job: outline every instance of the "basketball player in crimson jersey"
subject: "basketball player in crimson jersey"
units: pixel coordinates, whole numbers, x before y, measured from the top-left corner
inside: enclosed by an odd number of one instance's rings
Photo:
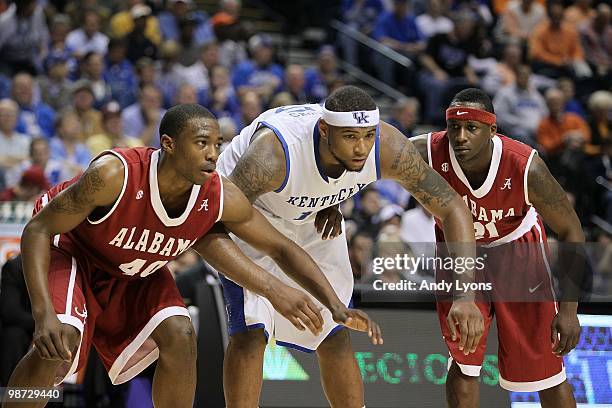
[[[513,302],[493,301],[478,303],[485,320],[485,331],[489,328],[493,315],[496,315],[499,338],[500,385],[507,390],[521,392],[539,392],[542,407],[566,408],[576,406],[571,387],[566,380],[562,357],[573,349],[579,340],[580,328],[577,317],[577,302],[555,302],[545,252],[546,239],[542,219],[558,236],[559,242],[584,243],[584,236],[578,218],[561,187],[549,172],[546,166],[535,150],[519,142],[496,133],[495,115],[490,98],[482,90],[471,88],[457,93],[446,113],[448,130],[415,137],[411,139],[423,158],[459,193],[472,211],[477,242],[493,247],[512,242],[514,252],[535,250],[504,261],[497,272],[500,277],[495,283],[508,286],[529,268],[540,272],[532,284],[524,288],[525,293],[541,293],[548,302]],[[443,334],[451,355],[446,388],[448,406],[453,407],[478,407],[478,379],[486,347],[486,331],[474,354],[467,355],[459,349],[455,334],[449,331],[446,323],[450,304],[439,300],[437,306]],[[438,242],[444,242],[444,234],[437,221],[436,234]]]
[[[35,320],[34,347],[20,362],[11,377],[9,387],[47,387],[59,383],[85,365],[88,350],[93,341],[114,385],[128,381],[154,361],[158,360],[153,383],[153,402],[156,407],[192,407],[195,393],[196,342],[193,327],[166,263],[191,247],[200,253],[212,266],[251,290],[267,298],[279,312],[300,330],[321,331],[322,319],[319,309],[304,293],[284,284],[249,260],[223,230],[212,230],[214,224],[221,220],[227,229],[274,259],[282,269],[329,309],[337,322],[369,333],[375,343],[381,341],[379,328],[362,312],[348,309],[338,298],[327,280],[312,259],[294,243],[275,230],[234,185],[217,174],[215,168],[221,142],[218,123],[209,111],[198,105],[179,105],[168,110],[160,124],[161,150],[149,148],[121,149],[104,152],[93,161],[81,177],[62,184],[41,197],[36,206],[36,214],[27,225],[22,236],[24,271]],[[5,399],[6,407],[15,405]]]

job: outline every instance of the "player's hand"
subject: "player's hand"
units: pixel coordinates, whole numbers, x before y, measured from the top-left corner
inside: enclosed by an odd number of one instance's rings
[[[286,285],[281,285],[273,291],[274,295],[267,298],[272,304],[275,310],[291,322],[298,330],[303,331],[307,328],[316,336],[323,330],[323,319],[320,312],[320,308],[316,306],[312,300],[307,294],[300,290],[292,288]]]
[[[553,320],[551,326],[551,340],[553,353],[559,356],[567,355],[577,344],[580,338],[581,328],[577,317],[576,312],[560,310]]]
[[[465,300],[457,300],[453,302],[447,318],[447,322],[451,335],[452,341],[456,341],[459,337],[459,350],[463,350],[464,356],[475,352],[477,347],[484,332],[484,321],[480,310],[473,301]]]
[[[350,329],[363,332],[367,332],[369,337],[370,337],[373,345],[383,345],[383,340],[381,330],[378,324],[371,319],[366,313],[360,310],[343,307],[331,312],[335,322],[343,325]]]
[[[336,238],[342,231],[342,223],[343,217],[339,210],[338,204],[319,211],[316,215],[315,222],[315,226],[318,233],[322,233],[322,238],[323,240]]]
[[[34,346],[41,358],[48,360],[57,360],[72,361],[72,354],[68,345],[68,337],[69,333],[65,325],[60,322],[55,313],[49,313],[39,319],[35,320],[35,328],[33,336],[33,340]]]

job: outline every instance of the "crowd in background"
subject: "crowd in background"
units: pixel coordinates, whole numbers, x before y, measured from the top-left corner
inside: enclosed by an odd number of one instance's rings
[[[242,21],[240,0],[220,0],[217,11],[208,15],[191,0],[66,1],[60,0],[0,0],[0,201],[31,201],[51,186],[80,174],[97,154],[112,147],[159,146],[158,125],[167,108],[180,103],[200,103],[217,116],[225,144],[266,109],[283,105],[322,102],[332,90],[353,80],[340,69],[339,58],[370,73],[407,96],[395,102],[386,119],[409,137],[430,130],[444,129],[444,110],[454,92],[469,86],[479,86],[492,96],[500,132],[537,148],[573,202],[590,240],[602,244],[596,267],[612,277],[612,246],[610,238],[612,219],[612,29],[609,4],[604,1],[510,0],[345,0],[338,2],[337,18],[410,59],[410,67],[401,66],[341,34],[322,41],[311,66],[285,63],[273,36],[255,32],[248,21]],[[417,253],[429,250],[421,243],[434,241],[432,217],[395,182],[381,180],[342,205],[354,276],[364,282],[372,278],[366,261],[373,256],[410,251]],[[192,252],[170,265],[176,273],[191,269],[185,281],[202,280],[207,271]],[[385,279],[405,279],[400,270]],[[24,327],[31,331],[33,322],[23,316]]]

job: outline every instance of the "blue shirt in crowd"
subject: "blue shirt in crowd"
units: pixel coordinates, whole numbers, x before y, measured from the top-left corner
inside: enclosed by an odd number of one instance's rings
[[[407,14],[399,20],[396,15],[390,12],[384,12],[378,19],[372,34],[373,38],[380,41],[382,38],[386,37],[405,43],[412,43],[425,40],[424,36],[419,29],[416,23],[416,18],[411,14]]]

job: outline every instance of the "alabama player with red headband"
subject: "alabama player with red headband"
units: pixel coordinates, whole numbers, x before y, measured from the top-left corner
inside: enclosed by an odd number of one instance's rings
[[[478,344],[469,350],[460,348],[454,322],[447,322],[450,303],[438,298],[437,306],[443,335],[450,352],[447,386],[447,401],[450,407],[478,407],[478,378],[484,357],[488,329],[495,314],[498,328],[500,385],[507,390],[521,392],[538,392],[543,407],[576,407],[571,387],[567,382],[562,357],[573,349],[579,340],[580,328],[577,316],[577,301],[556,302],[548,265],[546,237],[542,220],[557,234],[559,241],[567,243],[583,243],[584,235],[577,216],[562,189],[535,150],[526,145],[497,133],[496,119],[490,98],[482,90],[471,88],[457,93],[446,112],[447,130],[418,136],[411,139],[424,159],[460,194],[472,212],[477,243],[487,251],[505,251],[515,255],[486,262],[484,275],[493,282],[495,295],[477,298],[485,323],[485,331]],[[444,235],[437,223],[436,234],[437,242],[444,242]],[[440,273],[436,279],[449,279]]]

